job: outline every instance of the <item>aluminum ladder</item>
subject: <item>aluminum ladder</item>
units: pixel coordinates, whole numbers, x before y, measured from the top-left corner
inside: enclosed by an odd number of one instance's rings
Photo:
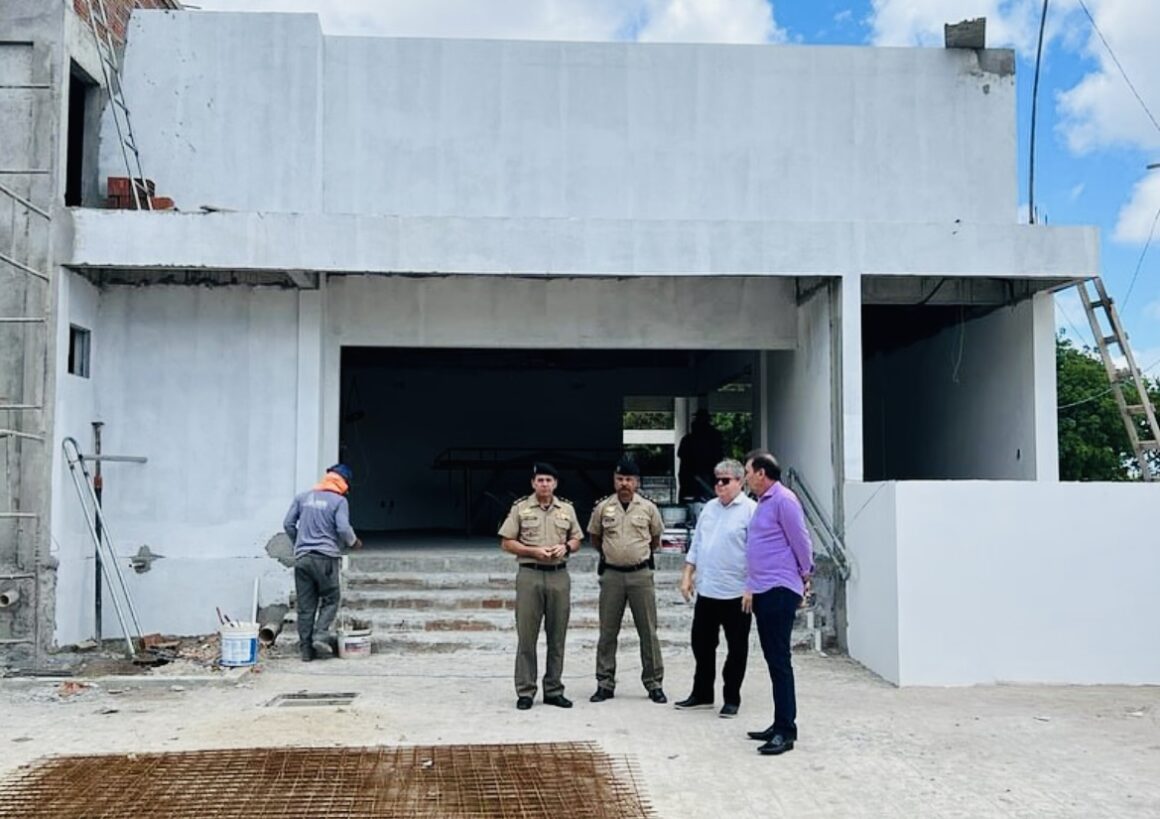
[[[135,208],[139,210],[152,210],[152,204],[142,167],[140,155],[132,129],[129,110],[125,98],[114,40],[103,0],[86,0],[88,24],[97,48],[105,88],[111,103],[110,107],[126,172],[129,178]]]
[[[1080,282],[1077,286],[1098,350],[1108,376],[1113,394],[1136,458],[1141,477],[1145,482],[1158,479],[1151,461],[1160,459],[1160,428],[1144,379],[1129,345],[1128,336],[1124,329],[1113,301],[1107,292],[1100,277]],[[1137,399],[1135,403],[1129,403],[1124,391],[1124,383],[1134,387]],[[1112,346],[1118,347],[1123,356],[1125,367],[1118,367],[1112,355]],[[1094,298],[1089,289],[1089,284],[1094,290]]]

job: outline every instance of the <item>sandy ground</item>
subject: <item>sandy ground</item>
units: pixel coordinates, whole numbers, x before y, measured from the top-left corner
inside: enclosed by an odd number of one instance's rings
[[[645,792],[660,817],[803,816],[949,816],[1160,817],[1160,688],[1011,686],[947,689],[895,689],[844,657],[798,656],[799,744],[781,758],[760,758],[744,731],[765,727],[771,720],[769,685],[762,666],[751,661],[739,719],[719,719],[714,711],[681,712],[646,700],[636,658],[622,651],[617,699],[596,705],[586,700],[594,689],[592,656],[569,656],[565,681],[576,706],[569,711],[537,704],[530,712],[515,711],[510,654],[379,655],[363,660],[326,660],[304,665],[292,657],[267,660],[253,673],[204,685],[171,676],[147,686],[122,677],[61,697],[60,682],[0,680],[0,775],[45,755],[284,745],[357,745],[596,740],[607,752],[634,760]],[[272,708],[266,704],[278,694],[305,691],[358,692],[350,707]],[[666,690],[672,702],[689,693],[692,656],[675,651],[666,657]]]

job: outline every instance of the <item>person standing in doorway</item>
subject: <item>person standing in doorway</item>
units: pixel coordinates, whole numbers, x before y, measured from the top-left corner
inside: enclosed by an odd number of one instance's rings
[[[795,685],[791,654],[791,635],[796,613],[802,602],[806,583],[814,569],[811,541],[800,502],[794,493],[781,483],[781,468],[775,457],[767,451],[755,450],[746,456],[745,476],[758,501],[749,526],[747,538],[747,577],[743,608],[754,613],[762,650],[770,673],[774,706],[773,723],[766,729],[748,732],[748,736],[763,743],[757,750],[764,755],[778,755],[793,749],[797,738]]]
[[[566,633],[570,615],[570,578],[567,568],[568,556],[579,550],[583,535],[573,505],[555,495],[559,474],[550,463],[535,463],[532,472],[532,494],[515,502],[499,530],[501,549],[516,556],[519,565],[516,581],[516,622],[518,642],[514,675],[518,709],[527,710],[532,707],[538,683],[537,644],[542,621],[547,639],[546,666],[543,680],[544,704],[570,709],[573,703],[564,696],[563,671]]]
[[[653,571],[654,567],[653,552],[659,549],[664,526],[659,510],[652,502],[638,494],[640,472],[634,460],[626,457],[620,460],[614,472],[615,494],[596,503],[587,529],[599,554],[599,634],[596,661],[597,691],[589,698],[592,703],[614,698],[617,643],[626,605],[630,607],[639,638],[642,667],[641,678],[651,700],[656,703],[668,702],[662,687],[663,665],[657,633],[657,611]]]
[[[724,457],[724,447],[722,435],[712,424],[708,410],[701,408],[696,411],[692,420],[691,431],[680,440],[677,453],[679,463],[678,476],[679,499],[705,500],[714,494],[712,479],[714,466]]]
[[[723,460],[714,467],[716,498],[706,504],[698,517],[680,585],[682,595],[687,602],[696,594],[691,640],[695,663],[693,687],[690,696],[674,705],[679,709],[711,707],[714,700],[716,652],[720,630],[724,630],[727,652],[722,670],[723,686],[723,704],[718,716],[725,718],[735,717],[739,711],[741,686],[746,671],[752,615],[742,607],[747,575],[746,545],[750,519],[757,504],[743,492],[744,468],[737,460]]]
[[[337,636],[331,631],[340,603],[341,547],[361,548],[362,543],[351,526],[347,498],[352,472],[345,464],[336,464],[328,469],[321,481],[310,490],[297,495],[284,519],[283,528],[294,544],[297,621],[301,659],[306,662],[316,659],[315,638],[321,637],[337,656]]]

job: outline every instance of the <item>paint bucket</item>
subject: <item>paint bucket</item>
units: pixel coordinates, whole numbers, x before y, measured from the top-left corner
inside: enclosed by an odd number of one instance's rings
[[[220,629],[220,650],[221,654],[220,665],[228,667],[240,667],[256,665],[258,657],[258,639],[259,625],[255,623],[236,622],[229,624],[222,625]]]
[[[371,629],[352,629],[346,630],[340,629],[337,635],[338,641],[339,657],[343,659],[357,659],[369,657],[371,653]]]

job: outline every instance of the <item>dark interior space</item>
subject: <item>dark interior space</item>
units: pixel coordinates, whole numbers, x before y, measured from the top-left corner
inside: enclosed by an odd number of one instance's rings
[[[86,196],[85,185],[89,162],[88,155],[96,146],[95,134],[89,134],[95,129],[96,118],[90,116],[90,103],[98,87],[73,62],[69,78],[65,186],[65,206],[76,207],[93,203],[84,201]]]
[[[512,502],[530,492],[531,466],[536,460],[549,460],[560,472],[558,494],[574,503],[584,523],[595,501],[611,492],[613,466],[623,450],[625,396],[694,396],[713,389],[736,374],[740,362],[749,363],[752,353],[689,351],[352,348],[342,350],[340,456],[356,471],[351,494],[352,519],[365,531],[493,535]]]

